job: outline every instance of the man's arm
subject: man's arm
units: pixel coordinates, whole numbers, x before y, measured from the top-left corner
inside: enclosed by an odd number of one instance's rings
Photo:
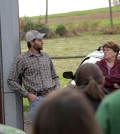
[[[15,91],[15,92],[19,93],[20,96],[27,97],[28,92],[22,87],[20,82],[22,78],[23,73],[24,71],[23,72],[24,69],[22,67],[22,61],[19,55],[15,60],[10,71],[8,78],[8,84],[11,90]]]
[[[59,88],[60,87],[59,78],[57,75],[56,71],[53,64],[52,60],[50,58],[51,62],[51,69],[52,77],[56,84],[55,88]]]

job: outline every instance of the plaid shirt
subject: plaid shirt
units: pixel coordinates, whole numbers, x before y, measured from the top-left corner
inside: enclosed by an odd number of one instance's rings
[[[12,67],[8,77],[8,84],[12,90],[13,90],[19,93],[21,96],[26,97],[28,92],[38,92],[42,91],[47,90],[50,88],[57,87],[59,87],[59,83],[57,74],[56,73],[52,62],[50,58],[46,53],[42,52],[40,52],[40,54],[35,55],[33,54],[29,51],[26,52],[18,56],[15,60]],[[20,85],[20,81],[21,79],[24,86],[24,88]]]

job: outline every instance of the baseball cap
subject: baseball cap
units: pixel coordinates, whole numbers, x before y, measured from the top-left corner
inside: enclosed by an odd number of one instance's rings
[[[43,39],[43,38],[45,35],[45,33],[41,33],[35,30],[30,30],[32,31],[27,32],[25,36],[25,41],[28,42],[32,41],[34,39]]]

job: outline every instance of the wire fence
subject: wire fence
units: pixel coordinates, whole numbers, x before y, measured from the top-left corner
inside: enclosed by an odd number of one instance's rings
[[[83,58],[87,56],[85,55],[82,55],[78,56],[65,56],[61,57],[63,56],[57,57],[50,57],[53,59],[65,59],[78,58]]]

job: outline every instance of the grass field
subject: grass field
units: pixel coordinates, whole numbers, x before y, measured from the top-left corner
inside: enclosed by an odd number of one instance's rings
[[[44,40],[44,47],[43,51],[44,51],[50,55],[51,57],[56,56],[73,56],[86,55],[94,51],[97,47],[101,45],[108,40],[112,40],[119,44],[120,44],[120,35],[86,35],[83,35],[74,37],[66,38],[62,38],[52,39],[48,39]],[[67,84],[69,80],[65,79],[62,75],[64,71],[71,71],[75,72],[80,63],[82,59],[81,58],[78,58],[74,59],[53,59],[53,62],[60,80],[61,88],[66,84]],[[26,44],[23,40],[21,43],[21,51],[23,52],[27,50]],[[28,106],[28,102],[25,98],[24,100],[24,107],[27,108]]]
[[[73,56],[86,55],[90,53],[94,50],[99,46],[103,44],[105,41],[109,40],[113,40],[118,43],[120,44],[120,35],[86,35],[83,35],[79,36],[67,38],[63,38],[51,39],[44,40],[44,47],[43,51],[47,52],[51,57],[58,56]],[[60,78],[60,81],[62,88],[66,82],[66,80],[62,78],[62,73],[65,71],[70,70],[75,71],[80,63],[82,59],[78,59],[79,58],[75,59],[53,59],[54,64],[57,72]],[[23,52],[27,50],[27,47],[25,42],[23,40],[21,43],[21,51]]]

